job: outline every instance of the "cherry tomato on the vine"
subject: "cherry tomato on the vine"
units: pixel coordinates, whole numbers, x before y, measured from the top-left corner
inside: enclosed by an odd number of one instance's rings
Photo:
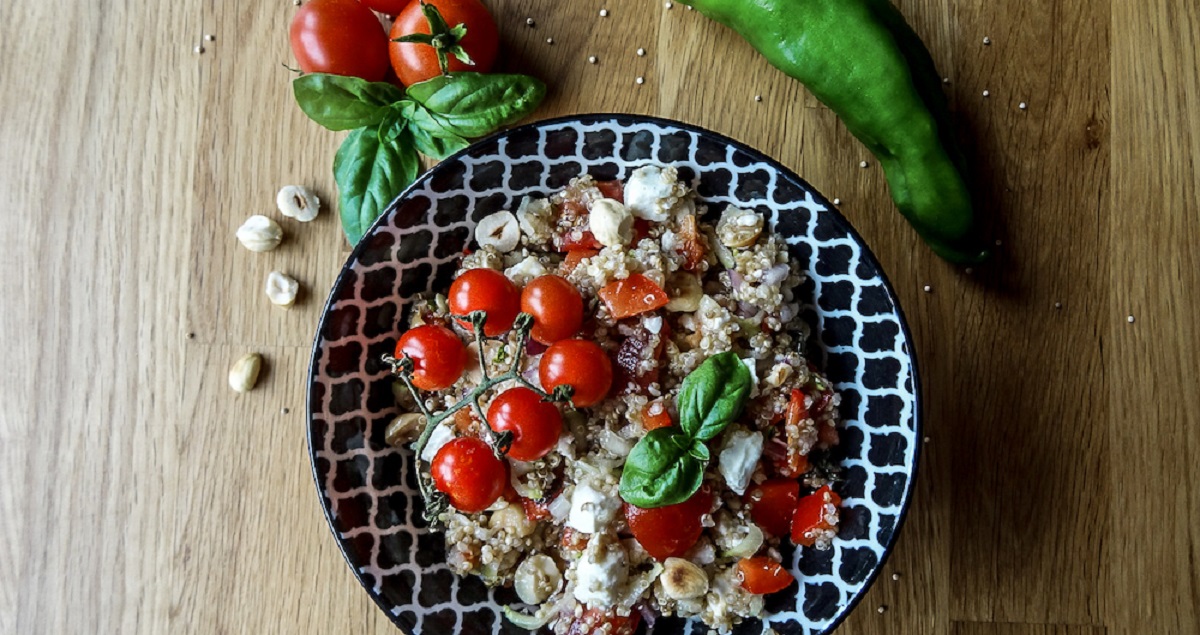
[[[782,590],[791,584],[795,578],[790,572],[783,568],[779,562],[768,557],[760,556],[761,557],[743,558],[738,563],[737,577],[744,589],[752,594],[768,594]]]
[[[533,461],[545,456],[555,447],[562,432],[563,425],[561,414],[554,403],[543,401],[539,394],[523,385],[506,390],[495,398],[488,408],[487,421],[491,428],[498,432],[509,431],[513,432],[513,441],[508,454],[510,458],[522,461]]]
[[[451,441],[438,450],[431,464],[431,472],[436,489],[446,494],[455,508],[468,513],[477,513],[489,507],[504,493],[505,485],[509,480],[507,466],[495,456],[491,447],[484,441],[471,437],[460,437]]]
[[[551,393],[558,385],[571,385],[574,390],[572,402],[575,407],[588,407],[601,401],[608,393],[612,385],[613,373],[611,362],[603,349],[593,341],[580,339],[566,339],[549,346],[539,362],[539,378],[544,390]]]
[[[492,16],[479,0],[425,0],[439,11],[447,26],[452,29],[460,24],[465,25],[466,33],[457,43],[472,61],[474,65],[464,63],[452,55],[448,55],[448,68],[449,72],[470,71],[485,73],[491,70],[496,58],[499,44],[498,30]],[[389,53],[392,66],[401,82],[408,86],[427,80],[441,74],[435,47],[429,44],[393,41],[389,43]],[[411,34],[431,34],[431,28],[418,0],[412,0],[398,15],[391,29],[389,39],[393,40]]]
[[[550,344],[571,337],[578,333],[583,321],[583,301],[580,292],[565,278],[555,275],[545,275],[534,279],[526,285],[521,294],[521,311],[533,315],[534,321],[530,336],[539,343]]]
[[[413,361],[414,368],[412,376],[413,385],[422,390],[440,390],[450,387],[461,377],[467,362],[467,350],[457,335],[451,330],[443,326],[427,324],[409,329],[400,337],[395,349],[395,357],[400,358],[406,356]]]
[[[467,271],[454,280],[449,290],[448,305],[454,315],[466,315],[477,310],[485,311],[487,315],[484,331],[487,336],[492,337],[497,336],[509,330],[520,309],[520,292],[512,282],[500,272],[486,268],[475,268]],[[463,320],[458,321],[464,328],[471,329],[470,323]]]
[[[307,73],[326,73],[357,77],[374,82],[383,80],[388,70],[387,37],[378,19],[372,11],[356,0],[310,0],[298,10],[291,23],[289,35],[292,50],[301,70]]]
[[[681,503],[656,508],[644,509],[625,502],[624,509],[628,525],[633,536],[650,555],[660,561],[670,557],[680,557],[696,543],[703,530],[700,517],[709,512],[712,504],[712,493],[704,486],[689,499]]]
[[[410,0],[359,0],[362,4],[375,11],[391,16],[397,16],[404,8],[410,4]]]

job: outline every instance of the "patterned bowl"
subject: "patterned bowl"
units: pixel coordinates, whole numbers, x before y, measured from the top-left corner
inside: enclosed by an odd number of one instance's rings
[[[352,252],[329,297],[313,346],[308,400],[310,457],[320,502],[345,559],[370,596],[404,633],[430,635],[524,633],[500,617],[499,605],[516,600],[512,591],[486,588],[476,577],[458,578],[446,566],[442,537],[424,527],[411,452],[393,449],[384,442],[384,428],[395,415],[391,380],[379,357],[393,349],[406,303],[416,294],[448,287],[460,255],[471,244],[475,222],[494,211],[514,208],[524,194],[547,195],[564,187],[571,178],[587,172],[599,179],[625,178],[636,167],[649,163],[675,165],[715,215],[729,203],[761,211],[807,271],[807,280],[797,294],[804,303],[802,314],[813,330],[807,353],[827,374],[842,396],[844,481],[835,488],[844,501],[838,537],[829,551],[785,549],[784,558],[800,583],[768,598],[766,622],[780,634],[807,635],[831,632],[859,601],[889,555],[911,498],[920,437],[920,400],[912,340],[897,300],[874,256],[844,218],[818,192],[779,163],[729,138],[685,124],[640,116],[588,115],[542,121],[492,136],[433,167],[397,198]],[[708,632],[699,622],[660,618],[653,633]],[[748,620],[736,632],[762,633],[760,620]]]

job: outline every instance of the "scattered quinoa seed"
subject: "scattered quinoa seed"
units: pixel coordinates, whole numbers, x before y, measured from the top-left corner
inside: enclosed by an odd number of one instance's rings
[[[595,56],[589,56],[587,61],[591,64],[597,64],[598,60],[599,59]]]
[[[1027,106],[1026,102],[1020,102],[1018,107],[1022,110],[1026,110]]]
[[[892,580],[895,581],[899,580],[901,578],[901,574],[897,572],[892,574]]]
[[[887,609],[886,605],[880,605],[877,609],[877,613],[881,614],[885,613]]]
[[[923,439],[923,443],[927,444],[931,442],[931,437],[927,436],[926,435]]]
[[[530,27],[534,27],[536,23],[533,18],[529,17],[527,17],[525,21],[525,24]]]
[[[636,52],[637,55],[641,57],[646,55],[646,50],[643,48],[638,48]]]
[[[290,409],[286,407],[284,407],[280,410],[281,414],[286,415],[290,413]]]
[[[644,77],[638,76],[635,81],[639,85],[644,84]]]
[[[198,45],[194,47],[194,53],[199,54],[203,54],[204,50],[205,50],[203,46],[199,45]]]
[[[669,1],[664,2],[664,7],[669,10],[673,7],[673,3]]]
[[[951,83],[951,81],[949,77],[944,77],[942,81],[943,81],[943,84],[947,84],[947,85]]]
[[[985,46],[991,44],[991,40],[990,37],[985,36],[983,39],[983,43]]]
[[[300,6],[302,2],[302,0],[293,0],[293,5],[296,6]]]
[[[195,333],[191,332],[189,332],[184,336],[188,339],[194,339],[195,337]]]
[[[861,161],[860,163],[860,167],[863,168],[867,168],[869,164],[868,163],[867,161]]]
[[[762,100],[762,96],[760,95],[756,95],[754,99],[757,102],[761,102]]]
[[[1002,240],[998,239],[996,239],[994,243],[996,247],[997,246],[998,247],[1002,245]]]
[[[833,200],[833,204],[836,205],[840,205],[841,203],[840,198],[836,198]]]
[[[925,285],[922,290],[926,293],[931,293],[932,289],[931,285]]]
[[[990,92],[989,90],[985,90],[982,92],[982,96],[986,98],[990,96]]]
[[[1129,315],[1127,318],[1128,323],[1132,323],[1131,324],[1135,322],[1135,318],[1133,315]]]
[[[973,268],[969,267],[965,267],[965,272],[968,276],[969,275],[973,274],[974,272]]]
[[[1055,302],[1054,307],[1056,309],[1061,309],[1062,307],[1062,303],[1060,302]]]
[[[607,9],[601,9],[599,12],[599,16],[602,17],[608,17],[609,13]]]
[[[205,40],[210,42],[215,41],[216,37],[212,34],[206,34],[204,37]]]
[[[549,45],[553,45],[554,41],[552,37],[546,39],[546,43]]]

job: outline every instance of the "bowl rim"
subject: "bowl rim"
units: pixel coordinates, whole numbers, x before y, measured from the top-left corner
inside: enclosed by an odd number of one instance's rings
[[[558,116],[533,121],[493,133],[448,156],[420,175],[391,201],[350,252],[332,285],[315,332],[305,377],[307,384],[305,394],[307,452],[318,501],[327,525],[335,540],[338,549],[356,580],[376,605],[403,634],[418,635],[400,623],[399,618],[367,582],[358,564],[351,561],[345,539],[336,528],[332,507],[328,504],[317,468],[313,431],[313,391],[318,352],[336,294],[366,246],[366,237],[374,233],[400,202],[452,163],[468,155],[481,144],[525,131],[566,123],[594,124],[613,120],[675,128],[711,138],[723,144],[735,147],[756,161],[769,164],[787,178],[799,183],[843,225],[849,236],[875,264],[880,279],[894,307],[910,360],[913,401],[912,415],[914,436],[912,469],[905,487],[895,525],[876,565],[847,605],[818,635],[828,635],[837,629],[860,604],[883,570],[895,548],[911,507],[918,478],[923,440],[923,402],[916,346],[908,321],[891,282],[879,261],[867,243],[845,216],[824,195],[782,162],[747,144],[720,133],[696,125],[658,116],[611,112],[598,112]]]

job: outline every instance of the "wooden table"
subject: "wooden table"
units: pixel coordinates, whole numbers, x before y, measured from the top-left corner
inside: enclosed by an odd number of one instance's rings
[[[669,116],[728,134],[779,158],[840,204],[889,272],[915,330],[927,399],[928,436],[915,503],[897,550],[864,603],[839,632],[864,634],[1071,635],[1200,633],[1200,287],[1200,74],[1200,11],[1195,2],[910,0],[899,2],[947,77],[1001,256],[969,275],[934,258],[891,207],[882,173],[832,114],[728,31],[683,8],[654,1],[490,0],[504,36],[504,66],[546,78],[552,92],[536,117],[594,111],[624,111]],[[283,184],[309,184],[330,202],[336,197],[329,167],[340,137],[305,120],[290,96],[286,31],[292,2],[9,3],[0,32],[0,190],[5,196],[0,290],[6,363],[0,373],[0,633],[392,633],[392,626],[355,583],[322,519],[305,454],[305,368],[320,307],[348,251],[331,209],[310,225],[287,223],[284,247],[264,255],[239,247],[233,231],[251,213],[274,215],[274,193]],[[230,362],[246,351],[261,351],[268,361],[258,390],[238,396],[225,385]],[[289,312],[272,307],[262,294],[263,279],[276,268],[303,281],[301,304]]]

